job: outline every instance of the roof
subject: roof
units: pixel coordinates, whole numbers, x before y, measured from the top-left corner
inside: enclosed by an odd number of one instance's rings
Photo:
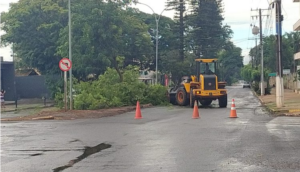
[[[42,75],[35,69],[19,69],[15,71],[15,76],[23,76],[38,75]]]
[[[195,61],[207,63],[215,62],[219,59],[195,59]]]

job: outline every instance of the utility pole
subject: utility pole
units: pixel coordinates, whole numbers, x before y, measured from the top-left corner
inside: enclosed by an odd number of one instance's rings
[[[72,45],[71,38],[72,34],[71,25],[71,3],[70,1],[72,0],[68,0],[68,10],[69,26],[69,58],[71,62],[72,60]],[[73,91],[72,86],[72,67],[69,71],[70,83],[70,94],[69,92],[70,100],[70,110],[73,110],[73,100],[72,89]]]
[[[260,27],[259,25],[260,32],[259,30],[260,36],[260,41],[261,57],[261,82],[260,86],[261,90],[261,96],[265,95],[264,79],[264,72],[263,57],[264,57],[263,54],[263,46],[262,31],[262,16],[261,11],[264,10],[270,10],[268,9],[260,9],[258,10],[259,12],[259,23]],[[251,8],[251,11],[258,11],[256,10],[252,10]],[[267,17],[270,15],[266,15]]]
[[[261,9],[259,9],[259,13],[260,27],[260,43],[261,47],[260,45],[261,51],[261,95],[262,97],[265,93],[264,80],[264,70],[263,66],[264,68],[263,59],[263,48],[262,33],[262,22]]]
[[[276,104],[278,108],[282,107],[284,104],[284,91],[282,73],[283,73],[282,66],[282,25],[283,17],[281,13],[281,0],[276,0],[272,3],[275,3],[276,9],[276,33],[277,43],[276,41],[277,47],[277,60],[276,58],[277,66],[276,85]]]

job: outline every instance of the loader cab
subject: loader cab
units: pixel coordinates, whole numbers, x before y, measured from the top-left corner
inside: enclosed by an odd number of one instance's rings
[[[199,82],[199,76],[202,75],[215,75],[217,70],[216,65],[217,67],[217,59],[198,59],[194,60],[196,61],[196,67],[197,79]]]
[[[199,71],[200,69],[200,74],[202,74],[211,75],[216,73],[216,67],[215,62],[210,63],[206,62],[207,63],[201,62],[200,63],[200,67]]]

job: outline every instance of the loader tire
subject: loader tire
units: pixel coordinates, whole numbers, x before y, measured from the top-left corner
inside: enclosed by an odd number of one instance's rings
[[[173,105],[177,105],[177,103],[176,99],[175,94],[171,94],[169,95],[170,103]]]
[[[182,106],[186,106],[188,103],[187,94],[184,88],[180,88],[177,90],[176,97],[176,101],[178,105]]]
[[[201,105],[206,106],[207,106],[211,105],[212,101],[213,100],[200,100]]]
[[[226,108],[227,106],[227,95],[226,95],[224,96],[223,96],[218,99],[219,103],[219,107],[222,108]]]

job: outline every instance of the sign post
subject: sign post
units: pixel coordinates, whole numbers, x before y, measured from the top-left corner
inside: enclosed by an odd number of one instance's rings
[[[72,66],[72,62],[67,58],[64,58],[60,60],[59,65],[60,69],[64,72],[64,97],[65,111],[67,111],[67,71],[69,71],[70,70]]]
[[[64,71],[64,98],[65,112],[67,111],[67,71]]]

